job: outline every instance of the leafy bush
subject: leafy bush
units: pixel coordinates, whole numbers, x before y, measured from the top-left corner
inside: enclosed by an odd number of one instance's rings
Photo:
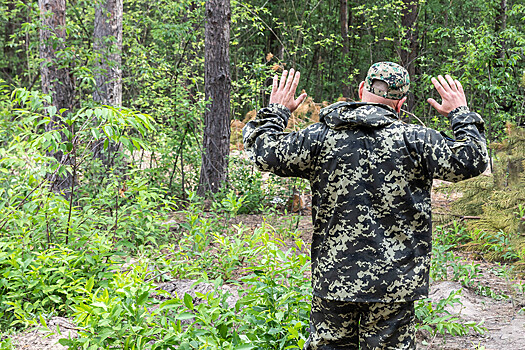
[[[32,322],[40,314],[47,316],[58,315],[65,315],[69,312],[69,308],[73,303],[73,298],[88,279],[96,280],[98,285],[106,284],[105,280],[113,276],[110,267],[114,267],[112,258],[115,254],[102,244],[90,251],[78,251],[59,246],[41,251],[34,250],[29,239],[18,241],[10,240],[3,238],[0,242],[0,302],[0,330],[14,325],[22,326]]]
[[[436,303],[431,302],[430,299],[424,299],[416,303],[415,311],[418,322],[415,327],[418,329],[423,329],[429,331],[433,336],[437,333],[442,335],[449,334],[453,336],[467,334],[471,329],[476,332],[482,334],[487,330],[483,327],[482,328],[483,321],[478,323],[474,322],[461,322],[458,316],[450,313],[446,308],[446,306],[452,306],[456,304],[461,303],[458,296],[460,295],[462,290],[461,289],[450,293],[448,297],[443,299]]]

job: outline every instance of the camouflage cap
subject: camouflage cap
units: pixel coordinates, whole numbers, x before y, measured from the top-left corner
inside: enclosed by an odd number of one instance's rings
[[[376,95],[389,99],[399,100],[406,96],[408,93],[410,82],[409,74],[405,68],[393,62],[379,62],[372,65],[368,71],[365,81],[365,85],[364,86],[366,90]],[[385,91],[372,87],[373,80],[379,80],[385,82],[387,85],[387,91]]]

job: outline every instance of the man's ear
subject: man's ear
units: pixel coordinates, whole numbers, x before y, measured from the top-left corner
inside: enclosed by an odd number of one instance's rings
[[[400,111],[402,107],[402,105],[406,102],[407,98],[408,97],[405,97],[403,98],[397,102],[397,104],[395,108],[396,112],[399,113],[400,113]]]
[[[363,91],[364,87],[364,81],[362,81],[359,85],[359,91],[358,89],[359,95],[359,99],[362,100]]]

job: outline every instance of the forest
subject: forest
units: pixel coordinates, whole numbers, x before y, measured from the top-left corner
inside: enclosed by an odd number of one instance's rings
[[[447,73],[462,83],[469,108],[483,117],[490,163],[483,175],[455,183],[434,180],[432,191],[432,237],[429,296],[415,302],[416,349],[525,349],[525,56],[525,0],[366,0],[125,0],[0,0],[0,238],[0,349],[303,349],[309,337],[312,296],[311,247],[314,229],[311,215],[316,213],[309,181],[299,177],[282,177],[257,169],[244,148],[242,130],[270,100],[273,77],[293,68],[302,73],[297,93],[306,92],[309,97],[292,113],[285,131],[294,132],[318,123],[321,110],[339,101],[359,101],[359,86],[373,62],[390,61],[402,65],[410,75],[410,91],[399,117],[403,123],[426,126],[453,138],[450,121],[431,108],[426,98],[440,99],[430,79]]]

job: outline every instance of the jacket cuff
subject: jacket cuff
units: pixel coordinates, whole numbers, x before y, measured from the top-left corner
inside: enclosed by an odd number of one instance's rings
[[[289,109],[283,105],[278,103],[273,103],[269,104],[268,108],[273,109],[279,112],[281,113],[279,114],[285,114],[288,118],[291,114],[291,113]]]
[[[470,111],[468,107],[469,106],[460,106],[449,112],[448,117],[450,119],[452,118],[454,114],[461,113],[469,113]]]
[[[477,126],[480,131],[484,131],[484,122],[481,116],[477,113],[470,111],[467,106],[460,106],[450,112],[448,116],[451,124],[452,130],[456,131],[457,129],[462,127],[468,124],[473,124]]]
[[[257,114],[257,118],[264,119],[268,117],[277,116],[282,122],[283,131],[286,127],[289,119],[291,115],[291,113],[289,109],[283,105],[276,103],[271,103],[268,107],[262,108]]]

